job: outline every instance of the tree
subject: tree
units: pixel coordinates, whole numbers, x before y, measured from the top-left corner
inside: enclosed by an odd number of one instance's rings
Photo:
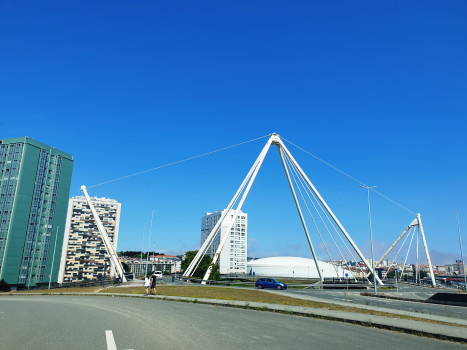
[[[130,268],[127,263],[123,262],[121,263],[123,268],[125,272],[129,273],[131,271]]]
[[[425,271],[419,271],[420,280],[421,279],[422,279],[426,277],[428,277],[428,273]]]
[[[394,278],[395,275],[395,271],[393,270],[389,271],[387,274],[387,278]],[[401,277],[401,273],[402,272],[398,271],[397,272],[398,279],[402,278]]]
[[[209,256],[205,255],[199,264],[198,268],[194,272],[192,277],[203,278],[209,266],[213,266],[211,274],[209,280],[216,280],[220,279],[220,274],[218,270],[218,266],[216,264],[212,265],[212,260]],[[181,266],[182,270],[185,271],[193,260],[198,251],[187,251],[185,260],[182,261]]]
[[[0,281],[0,292],[7,292],[11,291],[11,286],[3,279],[1,280]]]
[[[141,255],[141,251],[122,251],[117,253],[118,256],[123,256],[135,258],[141,258],[146,259],[147,257],[147,252],[145,253],[144,251]],[[166,254],[162,253],[150,251],[149,254],[150,255],[164,255]]]

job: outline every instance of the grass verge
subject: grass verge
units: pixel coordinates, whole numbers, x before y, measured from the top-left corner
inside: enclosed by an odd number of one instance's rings
[[[9,293],[18,294],[39,293],[43,294],[58,293],[92,293],[103,288],[95,287],[71,287],[69,288],[58,288],[54,289],[32,290],[28,290],[15,292],[1,293],[0,294],[11,294]]]
[[[320,309],[340,311],[356,313],[418,321],[428,323],[461,327],[467,328],[467,327],[462,325],[408,316],[358,308],[342,306],[334,304],[317,302],[289,297],[278,294],[270,293],[259,290],[235,289],[236,288],[181,286],[159,286],[157,289],[157,295],[177,296],[182,297],[233,300],[249,302],[257,302],[316,308]],[[140,287],[128,287],[124,288],[107,288],[100,291],[100,293],[117,293],[144,294],[144,288]]]

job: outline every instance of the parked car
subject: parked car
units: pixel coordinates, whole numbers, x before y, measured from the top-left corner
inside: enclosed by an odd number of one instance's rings
[[[162,271],[155,271],[154,273],[156,277],[157,278],[158,278],[162,279],[163,275]]]
[[[286,289],[287,289],[287,285],[274,279],[270,278],[259,278],[254,286],[260,289],[267,288],[274,288],[279,290]]]

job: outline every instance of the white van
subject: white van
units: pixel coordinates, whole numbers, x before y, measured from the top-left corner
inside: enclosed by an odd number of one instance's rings
[[[163,276],[163,275],[162,271],[155,271],[154,273],[157,279],[158,278],[162,278]]]

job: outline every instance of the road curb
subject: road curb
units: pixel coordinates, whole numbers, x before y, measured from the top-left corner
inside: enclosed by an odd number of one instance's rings
[[[125,293],[46,293],[25,293],[23,294],[8,294],[12,296],[46,296],[51,295],[55,296],[60,295],[67,296],[71,295],[80,296],[126,297],[150,300],[164,300],[195,303],[219,306],[232,307],[262,311],[277,312],[316,318],[343,322],[389,330],[446,340],[467,343],[467,332],[464,327],[448,326],[403,319],[347,312],[286,305],[255,302],[215,299],[184,297],[159,295],[155,296],[138,295]]]

